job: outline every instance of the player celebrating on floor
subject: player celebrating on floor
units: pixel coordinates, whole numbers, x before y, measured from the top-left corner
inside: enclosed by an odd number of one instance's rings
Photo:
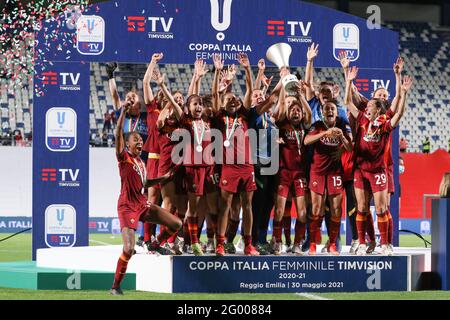
[[[312,144],[314,148],[312,161],[310,171],[310,176],[309,187],[311,191],[312,203],[312,214],[309,231],[310,245],[309,254],[313,256],[316,252],[316,239],[319,217],[324,215],[325,201],[327,197],[330,204],[330,211],[331,215],[328,229],[329,237],[329,244],[328,251],[334,255],[339,255],[336,245],[336,241],[339,233],[342,211],[342,194],[343,186],[342,177],[343,171],[340,159],[333,156],[343,147],[349,152],[352,148],[351,139],[350,135],[346,133],[346,126],[341,118],[337,118],[337,107],[335,103],[331,101],[327,101],[322,107],[323,120],[318,121],[314,123],[305,139],[305,144],[308,145]]]
[[[382,100],[378,99],[372,99],[367,103],[367,107],[365,112],[358,110],[351,98],[351,90],[352,82],[356,77],[358,70],[355,66],[349,69],[346,80],[345,103],[352,115],[355,119],[359,132],[358,136],[355,142],[356,153],[356,168],[354,176],[355,188],[355,193],[357,200],[358,213],[357,220],[357,226],[360,244],[357,253],[359,255],[365,255],[367,250],[365,242],[366,222],[366,216],[362,213],[364,208],[368,206],[367,202],[369,198],[367,194],[371,191],[373,194],[377,218],[378,228],[380,232],[381,240],[382,253],[388,255],[393,255],[393,247],[388,241],[388,231],[389,227],[388,216],[389,210],[387,206],[387,183],[385,155],[385,150],[389,140],[389,134],[398,124],[404,113],[407,92],[411,89],[412,79],[406,76],[401,88],[401,96],[398,109],[392,118],[388,119],[385,114],[384,104]]]
[[[181,220],[171,214],[166,210],[149,202],[144,194],[144,190],[149,186],[146,182],[146,165],[140,157],[143,147],[142,137],[136,132],[127,133],[125,137],[123,135],[123,126],[126,112],[130,110],[130,104],[126,103],[122,109],[117,123],[115,139],[116,143],[116,156],[119,163],[119,167],[121,179],[121,190],[118,202],[118,215],[121,228],[123,243],[123,251],[118,261],[113,284],[110,294],[117,295],[123,295],[120,285],[125,275],[128,263],[131,257],[134,253],[135,239],[135,232],[138,226],[139,221],[156,223],[166,226],[165,232],[161,233],[155,241],[150,246],[152,250],[159,251],[160,248],[159,243],[166,239],[181,228],[182,224]]]

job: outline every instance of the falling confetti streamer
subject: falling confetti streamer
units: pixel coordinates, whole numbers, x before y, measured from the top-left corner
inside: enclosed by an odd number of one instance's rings
[[[28,2],[17,0],[6,0],[0,15],[0,78],[6,79],[6,90],[13,92],[31,86],[31,82],[34,77],[34,72],[40,72],[47,69],[46,55],[53,47],[58,51],[63,51],[63,48],[74,47],[73,27],[76,25],[76,21],[87,7],[89,0],[74,0],[54,1],[50,3],[46,0],[32,0]],[[53,29],[50,33],[47,25],[42,31],[42,24],[44,20],[54,25]],[[43,32],[43,43],[33,37],[35,32]],[[37,93],[42,96],[43,92],[39,88],[35,88]]]

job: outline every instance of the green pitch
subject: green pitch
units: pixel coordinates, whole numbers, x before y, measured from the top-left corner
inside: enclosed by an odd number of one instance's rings
[[[315,293],[311,295],[295,294],[171,294],[155,293],[135,291],[125,291],[125,295],[121,297],[110,296],[108,292],[91,290],[76,290],[72,291],[64,290],[32,290],[22,289],[0,288],[0,300],[23,300],[27,299],[40,300],[104,300],[108,299],[121,300],[127,299],[134,300],[141,299],[157,300],[161,299],[166,300],[232,300],[308,300],[312,299],[361,300],[371,299],[378,300],[398,300],[413,299],[436,300],[450,300],[450,292],[440,291],[393,292],[349,293]],[[15,261],[27,261],[31,260],[31,234],[21,234],[0,243],[0,262]],[[90,245],[100,245],[121,244],[121,235],[90,234]],[[400,245],[403,247],[424,247],[423,241],[414,235],[400,235]],[[9,234],[0,234],[0,239],[6,238]],[[431,236],[423,236],[429,241],[431,241]],[[326,242],[326,237],[322,240]]]

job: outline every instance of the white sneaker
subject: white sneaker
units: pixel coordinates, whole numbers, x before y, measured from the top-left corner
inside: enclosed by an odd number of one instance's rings
[[[389,250],[390,248],[391,255],[395,254],[394,253],[394,248],[392,244],[388,244]]]
[[[280,242],[278,242],[274,244],[274,255],[280,255],[282,250],[282,243]]]
[[[298,255],[304,255],[304,253],[301,248],[302,248],[302,244],[298,245],[294,245],[292,251],[293,254]]]
[[[356,254],[359,256],[365,256],[366,254],[367,248],[366,244],[359,244],[359,245],[357,249]]]
[[[369,254],[373,253],[376,247],[376,241],[370,241],[368,245],[366,253]]]
[[[183,254],[183,250],[182,250],[184,243],[184,239],[178,236],[177,236],[173,244],[172,249],[175,253],[177,255],[181,255]]]
[[[393,250],[391,249],[391,245],[387,244],[388,245],[381,245],[381,252],[379,252],[383,255],[392,256],[393,254]]]
[[[288,246],[286,244],[286,250],[285,251],[286,253],[290,253],[293,252],[293,245],[292,244]]]
[[[360,244],[358,239],[356,240],[352,240],[349,253],[352,254],[356,254],[357,250],[357,249],[359,245]]]
[[[329,251],[329,240],[327,240],[326,244],[324,246],[321,250],[321,253],[328,253]]]
[[[208,241],[206,245],[206,253],[215,253],[215,248],[214,239],[212,238],[210,239],[208,239]]]

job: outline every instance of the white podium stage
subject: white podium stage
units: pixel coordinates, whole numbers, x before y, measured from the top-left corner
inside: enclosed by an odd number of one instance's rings
[[[431,269],[431,250],[423,248],[395,248],[393,257],[383,256],[377,253],[365,256],[357,256],[343,253],[339,256],[318,253],[316,256],[300,256],[290,255],[248,257],[240,254],[217,257],[213,255],[198,257],[192,255],[172,256],[164,256],[146,253],[142,248],[137,247],[137,252],[129,262],[127,272],[136,274],[136,290],[167,293],[196,292],[224,293],[237,292],[271,292],[276,293],[299,292],[342,292],[365,291],[408,291],[415,290],[421,273]],[[99,246],[37,249],[37,267],[114,272],[122,248],[121,244],[112,246]],[[348,252],[349,247],[343,247],[343,252]],[[317,246],[319,252],[322,246]]]

